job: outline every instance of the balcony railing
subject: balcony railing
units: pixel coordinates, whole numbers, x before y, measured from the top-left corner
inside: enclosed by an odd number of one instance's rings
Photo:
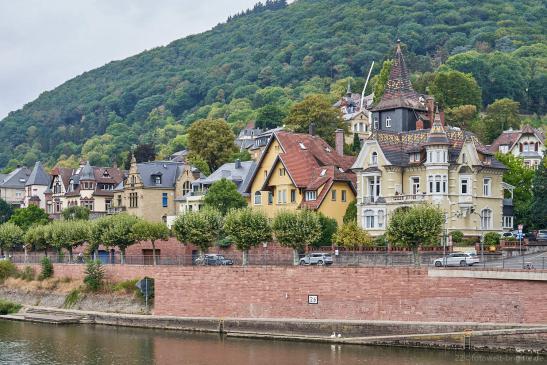
[[[387,203],[412,203],[425,201],[428,197],[424,194],[405,194],[407,195],[400,194],[402,195],[396,195],[388,197],[385,198]]]
[[[120,207],[109,207],[107,210],[107,214],[116,214],[121,213],[126,211],[126,207],[124,206]]]

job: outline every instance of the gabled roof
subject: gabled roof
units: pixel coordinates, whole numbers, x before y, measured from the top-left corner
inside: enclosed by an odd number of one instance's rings
[[[43,167],[39,161],[37,161],[25,185],[26,186],[34,185],[49,186],[50,181],[50,177],[45,171]]]
[[[65,189],[65,191],[68,187],[70,182],[70,178],[74,175],[75,171],[75,170],[71,168],[67,168],[57,167],[58,166],[54,167],[50,173],[51,177],[59,176],[63,185]],[[51,182],[53,182],[53,178],[52,177]]]
[[[145,188],[158,188],[171,189],[175,187],[176,181],[182,171],[183,163],[172,161],[151,161],[153,162],[137,163],[137,171]],[[157,185],[152,177],[161,173],[161,183]]]
[[[28,180],[30,176],[31,172],[28,168],[24,167],[19,167],[14,170],[10,173],[4,176],[0,181],[0,187],[5,188],[24,189],[25,185]]]
[[[427,110],[425,103],[420,100],[421,95],[414,90],[410,81],[410,74],[406,66],[400,44],[400,40],[397,40],[397,46],[389,78],[386,84],[384,93],[379,103],[373,106],[372,111],[376,111],[400,108],[405,108],[419,110]]]
[[[526,134],[533,135],[543,144],[545,143],[545,135],[541,129],[535,129],[527,124],[520,130],[511,130],[503,131],[489,147],[489,151],[492,153],[495,153],[499,151],[499,147],[503,145],[507,145],[509,150],[511,150],[521,137]]]
[[[257,165],[255,161],[245,161],[243,162],[225,163],[206,178],[202,179],[201,183],[205,185],[211,185],[215,182],[225,178],[234,182],[238,186],[238,191],[242,194],[246,192]]]

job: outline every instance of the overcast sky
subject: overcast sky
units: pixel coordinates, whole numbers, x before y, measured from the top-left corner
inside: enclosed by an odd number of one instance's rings
[[[250,7],[259,0],[0,0],[0,119],[34,99],[43,91],[52,89],[67,80],[84,72],[103,65],[113,60],[119,60],[148,49],[167,44],[176,39],[210,29],[219,22],[225,21],[228,16]]]

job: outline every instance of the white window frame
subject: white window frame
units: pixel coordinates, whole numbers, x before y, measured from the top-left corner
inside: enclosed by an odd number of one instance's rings
[[[379,129],[379,123],[378,119],[375,118],[373,122],[374,124],[374,129],[377,130]]]
[[[513,227],[513,216],[503,216],[503,228],[508,229],[512,229]]]
[[[481,229],[484,230],[491,230],[492,228],[492,210],[488,208],[484,208],[481,212]]]
[[[305,195],[306,201],[315,201],[317,198],[317,191],[313,190],[309,190],[305,192]]]
[[[373,210],[369,209],[368,209],[366,210],[365,210],[363,215],[364,219],[364,227],[369,229],[374,228],[375,228],[375,215]]]
[[[460,185],[460,191],[459,191],[461,195],[471,195],[472,186],[471,183],[471,177],[469,176],[461,176],[460,178],[460,182],[459,187]],[[465,180],[466,192],[463,191],[463,190],[464,182]]]
[[[375,150],[374,152],[372,152],[370,159],[370,165],[373,166],[377,166],[378,164],[378,154]]]
[[[389,115],[385,120],[385,122],[386,128],[390,128],[391,126],[391,119]]]
[[[483,196],[488,197],[492,196],[492,179],[489,177],[483,179]]]
[[[260,191],[256,191],[254,195],[254,205],[262,205],[262,193]]]
[[[420,177],[418,176],[411,176],[410,179],[410,189],[409,189],[412,195],[416,195],[420,193]]]

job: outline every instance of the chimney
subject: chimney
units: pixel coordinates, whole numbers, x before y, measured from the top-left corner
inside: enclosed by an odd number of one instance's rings
[[[433,97],[429,96],[426,100],[426,107],[427,109],[430,126],[432,126],[434,122],[434,116],[435,118],[434,112],[435,108],[434,101]]]
[[[424,123],[422,119],[418,119],[416,122],[416,130],[420,130],[424,129]]]
[[[440,119],[442,127],[444,128],[445,126],[445,117],[444,110],[442,111],[440,111],[439,116],[440,114]]]
[[[240,159],[236,159],[235,164],[235,168],[237,169],[241,168],[241,163]]]
[[[315,123],[311,122],[313,123],[310,123],[309,128],[309,134],[313,136],[315,136],[316,132],[316,127]]]
[[[344,153],[344,130],[342,129],[336,129],[335,134],[335,148],[337,153],[342,156]]]

